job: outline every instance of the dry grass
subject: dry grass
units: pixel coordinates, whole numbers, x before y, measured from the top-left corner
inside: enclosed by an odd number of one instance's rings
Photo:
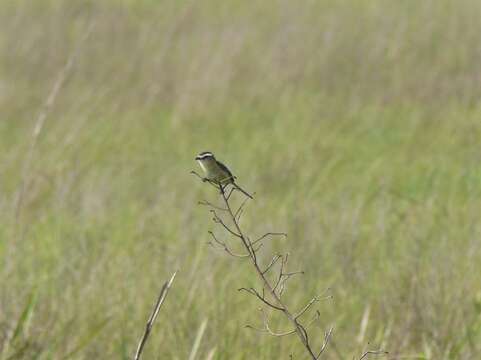
[[[254,235],[277,229],[289,233],[289,240],[271,243],[272,249],[292,252],[291,264],[308,271],[302,286],[288,288],[293,304],[298,304],[331,286],[335,300],[323,306],[318,333],[332,324],[335,330],[325,359],[344,359],[363,352],[368,342],[398,355],[432,359],[471,359],[479,357],[481,340],[481,226],[479,222],[481,185],[480,115],[481,77],[481,4],[477,1],[331,1],[307,2],[269,1],[250,6],[247,2],[105,1],[101,3],[59,0],[31,2],[22,0],[0,4],[0,261],[5,265],[0,271],[0,359],[130,358],[157,289],[171,269],[181,269],[162,314],[170,314],[162,331],[153,332],[145,359],[187,359],[193,352],[196,359],[274,359],[289,353],[302,354],[295,340],[271,341],[243,329],[255,316],[250,299],[238,295],[236,289],[255,281],[242,265],[235,267],[204,245],[208,239],[203,211],[194,204],[211,195],[188,176],[196,152],[210,149],[231,166],[246,187],[259,195],[242,224]],[[96,26],[50,111],[32,157],[30,185],[26,189],[19,223],[22,239],[14,243],[15,203],[36,117],[63,65],[91,22]]]

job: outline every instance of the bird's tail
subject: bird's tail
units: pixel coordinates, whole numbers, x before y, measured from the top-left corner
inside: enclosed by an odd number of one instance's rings
[[[234,182],[232,183],[235,188],[251,199],[253,199],[253,197],[239,186]]]

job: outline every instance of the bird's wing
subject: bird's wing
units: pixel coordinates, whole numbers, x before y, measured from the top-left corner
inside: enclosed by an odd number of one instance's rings
[[[219,161],[217,161],[218,166],[229,175],[229,179],[230,179],[234,180],[235,178],[235,177],[232,173],[228,168],[228,167],[221,162]]]

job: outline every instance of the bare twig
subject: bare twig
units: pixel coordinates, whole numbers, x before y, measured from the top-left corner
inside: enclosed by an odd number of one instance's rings
[[[297,313],[294,317],[296,319],[300,318],[312,305],[320,300],[321,299],[317,296],[313,298],[312,298],[304,308]]]
[[[270,335],[278,337],[281,337],[293,334],[297,331],[294,328],[293,330],[280,333],[281,332],[275,332],[270,328],[267,314],[265,310],[263,309],[261,309],[264,319],[264,324],[265,328]]]
[[[388,355],[389,353],[389,352],[381,350],[377,350],[375,351],[367,351],[363,353],[359,360],[362,360],[366,358],[371,355]]]
[[[243,209],[245,205],[249,200],[249,199],[247,196],[241,204],[236,211],[234,215],[234,218],[239,222],[241,215],[242,217]]]
[[[228,201],[233,193],[236,189],[237,188],[233,187],[229,190],[229,192],[226,197],[227,201]]]
[[[245,291],[255,296],[264,303],[270,307],[275,309],[278,310],[283,311],[284,309],[271,303],[267,300],[266,299],[264,295],[260,295],[254,288],[248,288],[250,289],[245,288],[241,288],[237,290],[240,291]]]
[[[282,313],[290,322],[292,329],[284,332],[274,332],[269,325],[266,312],[262,310],[264,318],[264,328],[259,328],[248,325],[246,327],[278,337],[294,334],[298,336],[312,360],[318,360],[326,348],[333,330],[331,329],[326,333],[323,344],[320,350],[316,353],[310,343],[306,328],[319,318],[319,311],[307,325],[303,325],[300,321],[300,317],[308,311],[313,305],[321,299],[319,296],[315,297],[296,314],[290,311],[281,298],[286,283],[292,276],[304,273],[301,271],[287,272],[286,270],[289,254],[281,255],[275,255],[266,267],[262,269],[257,258],[257,253],[262,245],[262,241],[268,237],[281,236],[288,236],[284,233],[268,232],[252,242],[242,230],[239,223],[239,219],[246,203],[248,199],[243,202],[236,211],[232,210],[230,199],[235,189],[233,187],[227,190],[227,185],[217,185],[223,200],[222,210],[224,211],[226,217],[229,217],[229,222],[233,227],[229,227],[216,211],[220,209],[208,203],[214,216],[214,222],[221,224],[227,232],[239,239],[247,252],[246,254],[254,268],[262,284],[262,291],[260,292],[253,288],[240,288],[239,291],[244,291],[254,296],[266,306],[271,309]],[[272,283],[267,276],[267,272],[272,271],[278,261],[280,261],[278,272]],[[231,252],[225,243],[213,237],[215,243],[223,247],[227,252]],[[196,174],[200,178],[205,181],[202,177]]]
[[[333,328],[331,327],[325,334],[324,341],[319,353],[318,352],[317,358],[321,358],[320,357],[325,350],[329,342],[330,338],[332,334]]]
[[[287,235],[286,233],[278,232],[269,232],[252,242],[252,244],[255,244],[261,241],[267,237],[272,236],[282,236],[287,237]]]
[[[199,201],[198,204],[201,205],[209,207],[213,209],[216,209],[222,211],[227,211],[227,209],[218,206],[207,201]]]
[[[161,289],[160,293],[151,315],[147,322],[145,330],[143,335],[138,345],[137,350],[134,357],[134,360],[139,360],[145,345],[149,337],[151,330],[160,310],[161,305],[163,304],[173,282],[177,272],[174,272],[169,281],[165,282]]]
[[[278,260],[282,258],[282,255],[278,255],[280,254],[276,255],[275,255],[269,264],[268,264],[266,268],[262,273],[265,274],[273,267]]]
[[[205,178],[203,177],[195,171],[192,170],[190,173],[196,176],[201,180],[204,181]]]
[[[219,217],[215,210],[210,210],[210,211],[213,215],[213,221],[216,223],[220,224],[230,233],[234,236],[239,237],[240,239],[241,235],[237,233],[228,226],[225,223],[223,219]]]
[[[322,300],[327,300],[332,299],[332,295],[325,296],[321,295],[318,295],[310,300],[305,307],[298,312],[295,316],[296,319],[300,318],[313,304],[318,302]],[[330,290],[331,289],[327,289],[324,293],[324,294]]]
[[[212,186],[219,190],[220,190],[220,188],[218,184],[214,182],[209,180],[210,179],[205,178],[200,175],[195,171],[191,171],[190,173],[194,175],[204,182],[206,182],[210,184]]]
[[[281,257],[281,263],[279,272],[277,280],[273,288],[274,293],[279,287],[283,281],[284,277],[284,269],[288,261],[289,254],[288,253]]]
[[[219,245],[222,249],[230,255],[234,257],[242,258],[249,257],[249,254],[239,254],[235,253],[228,247],[226,243],[218,239],[212,231],[209,231],[209,233],[213,239],[215,243]],[[209,244],[214,245],[212,242],[209,242]]]

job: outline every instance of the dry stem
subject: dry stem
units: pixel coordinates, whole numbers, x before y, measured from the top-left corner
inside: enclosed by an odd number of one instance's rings
[[[160,291],[159,296],[155,305],[152,313],[146,324],[145,330],[143,335],[138,345],[137,350],[134,357],[134,360],[139,360],[145,345],[149,337],[151,330],[160,310],[160,308],[164,301],[169,291],[177,272],[174,272],[169,281],[165,282]]]
[[[66,63],[60,70],[50,92],[47,97],[45,102],[40,110],[36,119],[30,143],[25,159],[23,163],[21,180],[20,181],[19,190],[16,197],[14,206],[15,228],[17,228],[19,223],[24,200],[26,191],[30,181],[30,176],[31,166],[38,140],[43,128],[48,115],[55,103],[59,93],[72,70],[73,66],[83,44],[89,37],[93,28],[93,23],[90,23],[73,51],[69,56]],[[16,240],[17,233],[15,232],[14,240]]]
[[[263,328],[246,325],[248,328],[277,337],[281,337],[296,334],[312,360],[318,360],[326,349],[329,343],[333,331],[333,327],[325,332],[324,338],[319,350],[315,351],[312,346],[306,329],[320,318],[320,312],[316,311],[315,316],[306,323],[302,323],[300,319],[319,301],[332,298],[332,296],[316,296],[297,312],[291,311],[282,298],[286,282],[295,275],[303,274],[303,271],[290,272],[286,270],[289,254],[275,254],[267,265],[261,266],[257,255],[265,240],[278,236],[288,236],[284,233],[274,232],[268,232],[253,241],[242,230],[239,222],[248,199],[247,197],[234,212],[230,201],[232,194],[237,190],[234,186],[227,191],[227,185],[221,185],[203,178],[195,172],[191,172],[203,181],[207,182],[219,191],[223,201],[221,207],[204,200],[198,203],[208,207],[213,216],[212,221],[219,225],[229,234],[240,241],[245,251],[241,253],[234,253],[225,241],[218,239],[212,231],[208,231],[214,241],[209,244],[218,246],[231,256],[237,258],[248,258],[262,284],[260,291],[252,287],[238,289],[255,297],[263,304],[274,312],[281,312],[291,324],[291,328],[285,331],[274,331],[269,324],[269,318],[266,310],[262,308]],[[361,355],[360,360],[364,359],[370,355],[382,355],[387,353],[383,351],[367,351]],[[269,280],[268,273],[275,269],[278,271],[273,280]],[[227,217],[228,221],[223,218],[221,214]]]
[[[288,254],[283,255],[279,254],[275,255],[267,266],[261,268],[257,254],[264,241],[273,236],[286,236],[286,233],[268,232],[252,242],[243,231],[239,223],[247,199],[234,211],[230,202],[231,196],[236,189],[232,188],[226,192],[226,186],[208,182],[220,191],[223,202],[223,206],[218,206],[206,201],[199,203],[209,207],[212,214],[214,223],[218,224],[231,235],[240,240],[245,250],[244,254],[235,254],[224,241],[218,239],[213,232],[209,232],[215,244],[224,249],[225,252],[234,257],[249,258],[250,261],[262,284],[262,292],[252,288],[242,288],[238,291],[244,291],[254,296],[270,309],[283,313],[293,327],[289,330],[278,332],[271,329],[266,311],[262,310],[264,327],[260,329],[248,325],[247,327],[279,337],[296,334],[304,346],[311,359],[318,360],[326,347],[332,332],[332,328],[327,332],[321,349],[317,352],[312,348],[307,332],[306,327],[319,318],[319,313],[306,325],[301,324],[300,317],[308,311],[314,303],[318,302],[321,298],[317,296],[312,299],[297,313],[292,312],[281,298],[285,286],[285,282],[295,275],[304,273],[300,271],[290,272],[285,271],[288,259]],[[278,263],[279,270],[273,282],[266,275],[274,269]],[[221,217],[218,211],[226,214],[232,224],[233,228]],[[194,172],[193,173],[205,182],[201,176]]]

